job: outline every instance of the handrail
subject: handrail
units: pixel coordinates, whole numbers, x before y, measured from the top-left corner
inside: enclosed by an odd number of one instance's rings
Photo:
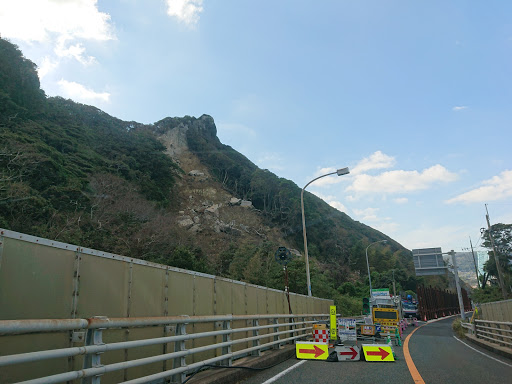
[[[484,339],[493,343],[508,347],[508,348],[512,347],[512,343],[504,339],[510,340],[512,337],[508,335],[512,332],[512,322],[495,321],[479,319],[476,319],[472,330],[472,334],[477,338]]]
[[[177,324],[189,324],[209,322],[225,321],[275,319],[303,317],[324,317],[327,315],[321,314],[293,315],[275,314],[277,315],[239,315],[217,316],[195,316],[191,317],[186,315],[165,317],[127,318],[117,318],[95,317],[88,319],[51,319],[29,320],[0,320],[0,335],[33,333],[38,332],[54,332],[70,330],[86,329],[140,327],[155,326]]]
[[[108,373],[158,362],[163,362],[163,371],[128,382],[141,383],[153,380],[178,375],[178,380],[184,381],[187,373],[191,373],[199,366],[223,361],[230,365],[234,359],[271,348],[305,338],[311,334],[312,323],[329,318],[327,314],[307,314],[289,315],[278,314],[272,315],[177,316],[144,318],[115,318],[97,317],[85,319],[0,320],[0,336],[11,337],[26,334],[43,334],[74,331],[87,332],[84,346],[74,346],[70,343],[68,348],[50,349],[4,356],[0,356],[0,367],[21,367],[18,372],[24,374],[23,364],[32,362],[83,356],[83,369],[54,374],[26,381],[22,383],[39,384],[59,383],[79,379],[97,383]],[[175,335],[108,343],[103,342],[103,334],[122,328],[164,327],[164,335],[169,333],[171,329],[170,324]],[[103,365],[99,358],[112,351],[127,350],[151,346],[162,345],[161,353],[128,361],[126,353],[125,360]],[[199,323],[213,323],[213,329],[223,326],[218,330],[187,334],[187,326]],[[206,338],[206,345],[185,349],[184,342]],[[202,361],[186,364],[186,357],[208,352]],[[244,343],[250,344],[240,351],[231,351],[231,347]],[[246,337],[231,340],[231,335],[247,332]],[[166,369],[165,362],[174,359],[174,367],[170,370]],[[166,345],[174,342],[174,351],[168,354]],[[233,327],[241,324],[243,320],[247,322],[240,327]],[[217,342],[217,336],[222,336],[221,342]],[[266,331],[262,335],[258,331]]]
[[[478,319],[477,320],[476,318],[475,323],[487,323],[503,325],[512,326],[512,322],[494,321]]]

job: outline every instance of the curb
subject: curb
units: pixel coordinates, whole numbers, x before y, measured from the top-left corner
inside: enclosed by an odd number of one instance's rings
[[[507,358],[511,360],[512,360],[512,349],[500,346],[494,343],[488,342],[484,340],[476,338],[476,337],[472,335],[466,334],[466,340],[470,341],[470,342],[488,350],[489,350],[499,355]]]

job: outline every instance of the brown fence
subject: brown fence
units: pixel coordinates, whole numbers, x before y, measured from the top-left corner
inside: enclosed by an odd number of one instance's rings
[[[460,313],[460,309],[457,294],[449,291],[431,287],[418,286],[417,297],[418,295],[418,310],[420,319],[424,321]],[[472,309],[471,304],[466,291],[461,287],[464,309],[465,311],[469,311]]]

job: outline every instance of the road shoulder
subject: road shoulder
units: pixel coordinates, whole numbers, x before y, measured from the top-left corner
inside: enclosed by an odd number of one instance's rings
[[[512,349],[500,346],[494,343],[489,342],[481,339],[479,339],[472,335],[467,334],[465,340],[469,341],[469,342],[502,356],[512,360]]]

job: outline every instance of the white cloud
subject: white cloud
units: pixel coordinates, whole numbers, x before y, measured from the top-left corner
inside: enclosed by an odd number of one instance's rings
[[[443,252],[446,252],[452,249],[454,249],[461,244],[467,244],[467,228],[463,226],[453,226],[448,225],[444,226],[435,226],[431,227],[423,226],[414,229],[408,232],[401,234],[401,239],[396,239],[408,249],[415,249],[437,247],[441,247]]]
[[[468,106],[455,106],[451,109],[456,112],[459,111],[461,111],[466,109],[470,109],[469,108]]]
[[[379,208],[373,208],[369,207],[364,209],[354,209],[354,215],[360,220],[367,223],[370,222],[372,227],[384,233],[390,233],[398,230],[399,224],[392,222],[390,217],[378,217]]]
[[[383,233],[384,233],[388,234],[396,232],[396,230],[401,226],[397,223],[393,222],[380,222],[378,223],[372,224],[372,227]]]
[[[401,198],[397,198],[393,199],[394,202],[398,204],[404,204],[408,202],[408,198],[402,197]]]
[[[314,182],[315,187],[321,187],[329,185],[337,184],[343,181],[343,177],[344,178],[348,177],[346,175],[338,176],[334,174],[319,179]],[[314,175],[310,180],[314,179],[314,178],[336,172],[338,168],[330,167],[326,167],[322,168],[318,167]]]
[[[368,157],[363,159],[351,170],[351,174],[357,174],[374,169],[383,169],[392,167],[395,163],[395,158],[385,154],[380,151],[377,151]]]
[[[465,203],[472,203],[501,200],[502,199],[512,197],[512,170],[506,170],[500,174],[482,182],[482,186],[464,193],[446,201],[448,204],[460,202]]]
[[[99,11],[97,7],[97,0],[68,0],[64,1],[46,0],[17,0],[15,1],[1,1],[0,6],[0,24],[2,28],[1,32],[3,37],[14,38],[29,42],[34,41],[41,42],[56,38],[73,39],[77,38],[103,41],[113,39],[114,36],[110,22],[110,15]]]
[[[45,56],[42,60],[41,65],[37,68],[39,78],[41,79],[56,68],[58,66],[58,62],[54,60],[52,60],[49,56]]]
[[[282,171],[286,169],[283,165],[284,163],[283,159],[277,154],[266,153],[257,159],[257,164],[260,168],[267,169],[274,171]]]
[[[354,212],[356,216],[357,217],[361,220],[366,221],[374,221],[378,220],[377,213],[379,210],[379,208],[372,208],[368,207],[370,208],[360,209],[354,209]]]
[[[85,54],[86,49],[83,45],[79,43],[72,45],[66,46],[66,38],[62,37],[64,38],[60,38],[55,47],[54,51],[56,55],[60,58],[73,58],[85,66],[91,65],[97,61],[94,57]]]
[[[332,207],[342,212],[347,213],[347,208],[341,202],[337,201],[329,201],[328,204]]]
[[[74,82],[70,82],[62,79],[58,83],[62,92],[63,92],[64,97],[70,98],[74,100],[79,102],[88,103],[92,101],[97,101],[108,102],[110,98],[110,94],[106,92],[100,93],[94,91],[87,88],[81,84]]]
[[[167,14],[172,17],[176,17],[180,21],[190,26],[195,26],[198,22],[200,17],[200,13],[203,12],[203,0],[167,0]]]
[[[337,197],[330,195],[324,195],[320,193],[315,191],[311,191],[311,193],[312,193],[326,202],[332,207],[337,209],[342,212],[347,213],[348,211],[345,205],[343,204],[339,201],[337,201]]]
[[[443,182],[451,182],[457,180],[457,175],[449,171],[441,165],[437,164],[420,172],[416,171],[410,171],[398,170],[385,172],[376,176],[372,176],[365,174],[356,175],[352,184],[345,190],[349,191],[364,192],[387,193],[401,193],[427,189],[436,183]]]
[[[99,12],[97,0],[18,0],[0,2],[0,24],[2,37],[20,41],[30,44],[36,43],[48,49],[53,51],[54,58],[45,55],[40,64],[39,74],[42,78],[58,66],[60,60],[64,58],[71,58],[77,60],[84,65],[95,63],[95,58],[86,54],[86,50],[81,41],[89,40],[100,41],[106,41],[116,39],[109,13]],[[32,59],[37,62],[37,58]]]

